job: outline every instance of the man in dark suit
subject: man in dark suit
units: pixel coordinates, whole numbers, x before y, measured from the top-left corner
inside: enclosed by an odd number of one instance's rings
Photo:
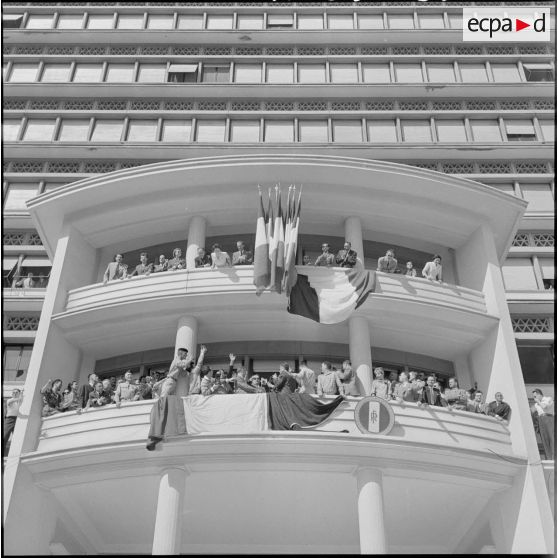
[[[144,275],[148,275],[152,272],[153,268],[153,264],[148,262],[148,255],[145,251],[140,254],[140,264],[137,265],[132,273],[127,276],[130,277]]]
[[[503,401],[504,397],[501,392],[495,392],[495,400],[488,404],[486,411],[487,416],[493,416],[497,420],[503,422],[507,424],[509,421],[511,413],[511,408],[507,403]]]
[[[95,389],[95,385],[98,381],[98,376],[94,373],[90,373],[88,376],[88,383],[81,386],[78,393],[79,401],[81,405],[81,408],[85,408],[89,398],[89,394]]]
[[[290,365],[286,362],[280,363],[280,369],[278,378],[274,388],[276,392],[287,393],[294,393],[298,387],[298,383],[296,379],[291,375],[290,370]]]
[[[249,265],[253,263],[253,256],[252,251],[246,250],[244,242],[238,240],[237,245],[237,251],[233,252],[232,259],[232,265]]]
[[[423,389],[420,401],[421,406],[435,406],[440,407],[447,406],[446,401],[442,398],[440,390],[434,387],[435,381],[435,377],[430,375],[427,379],[426,385]]]
[[[338,266],[342,267],[353,268],[357,261],[357,252],[351,249],[351,242],[345,241],[343,249],[338,251],[336,258],[336,262]]]
[[[201,247],[196,251],[198,255],[195,259],[195,266],[196,268],[205,267],[211,267],[211,258],[209,254],[206,254],[206,252],[205,248]]]

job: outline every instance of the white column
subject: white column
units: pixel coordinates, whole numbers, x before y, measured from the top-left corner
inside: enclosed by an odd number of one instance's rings
[[[384,522],[383,500],[382,475],[380,471],[367,467],[357,469],[356,475],[357,481],[358,512],[360,547],[360,554],[386,554],[386,540]]]
[[[184,316],[179,319],[176,336],[175,349],[175,356],[178,348],[186,348],[191,356],[196,359],[197,336],[198,328],[197,319],[192,316]],[[177,380],[177,384],[176,395],[181,396],[186,396],[188,393],[188,378],[185,374],[180,374]]]
[[[364,264],[364,251],[362,233],[362,225],[359,217],[350,216],[345,221],[345,240],[351,243],[351,248],[357,252],[357,265],[360,264],[363,268]]]
[[[186,477],[186,473],[183,469],[173,468],[164,471],[160,481],[153,541],[152,555],[175,555],[180,554],[182,525],[182,513],[183,499]]]
[[[349,320],[349,341],[350,359],[357,376],[357,384],[361,395],[370,395],[372,388],[372,364],[370,344],[370,335],[368,321],[362,316],[352,316]]]
[[[200,247],[205,247],[206,227],[206,218],[196,215],[191,218],[189,226],[187,243],[186,258],[186,265],[187,269],[195,269],[195,259],[197,256],[197,252]]]

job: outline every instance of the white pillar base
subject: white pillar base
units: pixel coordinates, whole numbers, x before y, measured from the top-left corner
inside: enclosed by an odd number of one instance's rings
[[[380,471],[368,467],[364,468],[359,468],[356,474],[357,482],[358,504],[358,512],[360,547],[361,554],[385,554],[387,551],[384,521],[382,480],[382,475]]]

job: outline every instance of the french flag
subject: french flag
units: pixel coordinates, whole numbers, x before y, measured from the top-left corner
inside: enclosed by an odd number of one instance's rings
[[[374,290],[375,280],[375,272],[358,269],[315,267],[310,269],[306,266],[298,270],[296,282],[290,292],[288,307],[289,313],[303,316],[323,324],[334,324],[342,322],[349,318],[356,309],[364,303],[369,293]]]

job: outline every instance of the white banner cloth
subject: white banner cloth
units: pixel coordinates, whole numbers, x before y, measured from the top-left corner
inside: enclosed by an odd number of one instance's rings
[[[194,395],[183,397],[186,427],[188,435],[205,434],[238,434],[251,433],[269,430],[267,404],[267,398],[265,392],[256,394],[218,394],[206,396],[200,395]]]

